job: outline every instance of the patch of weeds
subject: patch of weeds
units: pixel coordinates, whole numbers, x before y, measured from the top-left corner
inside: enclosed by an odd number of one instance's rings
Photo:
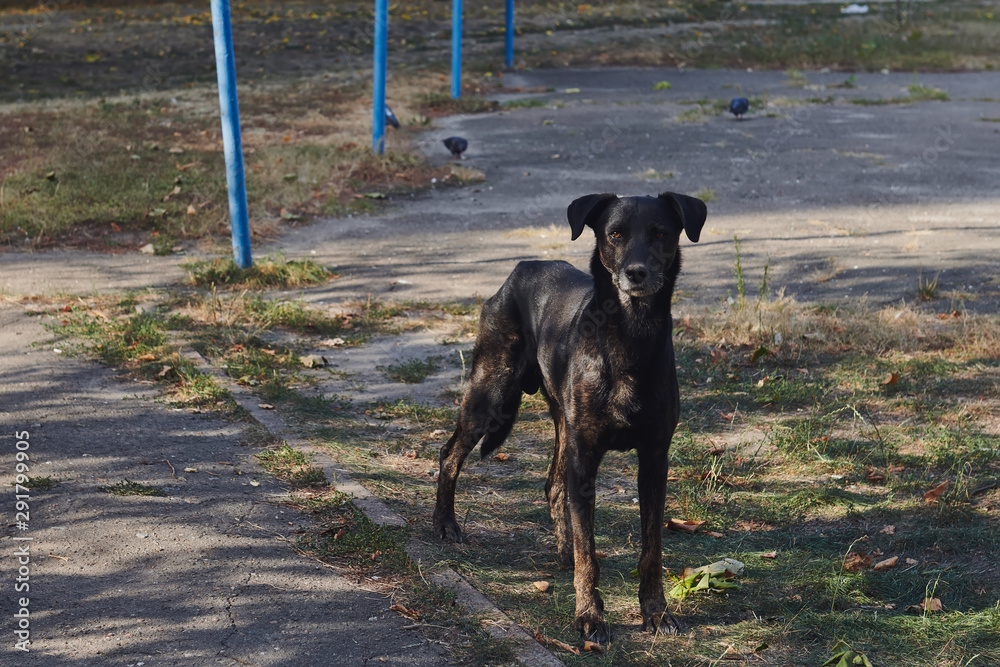
[[[288,348],[280,347],[276,349],[266,346],[236,344],[226,350],[221,359],[227,374],[242,384],[258,388],[261,395],[270,400],[284,400],[293,394],[291,385],[304,380],[295,372],[303,367],[297,354]]]
[[[516,99],[505,102],[501,105],[505,108],[531,108],[547,106],[548,104],[547,100],[536,98],[524,98],[520,99]]]
[[[717,192],[713,189],[703,189],[699,190],[692,194],[693,197],[700,199],[706,203],[713,202],[717,197]]]
[[[60,480],[50,476],[34,476],[29,478],[21,485],[35,491],[46,491],[59,484]]]
[[[278,447],[254,455],[265,469],[279,479],[288,483],[294,488],[314,488],[327,486],[328,482],[322,469],[311,464],[311,457],[291,447],[287,443],[283,443]]]
[[[419,102],[425,107],[433,111],[444,114],[481,113],[494,111],[501,107],[498,102],[473,95],[466,95],[453,99],[449,93],[429,92],[420,97]]]
[[[412,399],[406,398],[396,402],[378,401],[374,402],[364,413],[377,419],[405,418],[420,423],[439,424],[443,423],[453,426],[457,413],[457,409],[426,406],[416,403]]]
[[[330,317],[300,301],[267,300],[259,296],[246,297],[243,304],[245,312],[255,324],[263,330],[269,330],[277,327],[308,334],[317,334],[325,336],[344,334],[350,330],[347,318],[340,316]]]
[[[475,168],[462,165],[449,164],[449,175],[454,177],[459,184],[470,184],[481,183],[485,181],[486,177],[485,173]]]
[[[165,492],[160,488],[127,480],[123,480],[113,485],[97,486],[98,490],[114,495],[121,496],[166,496]]]
[[[408,361],[376,368],[395,381],[410,384],[417,384],[422,382],[430,375],[440,371],[441,357],[429,357],[425,359],[412,359]]]
[[[801,70],[795,69],[789,69],[785,71],[785,75],[787,78],[785,85],[795,87],[805,87],[808,83],[808,78]]]
[[[674,178],[674,171],[658,171],[652,168],[650,168],[645,171],[638,174],[638,177],[642,179],[655,180],[671,179]]]
[[[87,341],[87,345],[78,349],[110,366],[121,366],[131,362],[155,360],[162,352],[166,341],[166,333],[162,322],[152,314],[140,313],[123,318],[111,318],[100,309],[91,309],[68,305],[62,312],[64,318],[62,327],[53,327],[53,331]]]
[[[297,544],[298,548],[314,557],[349,566],[360,571],[369,572],[379,571],[397,575],[410,573],[414,566],[405,551],[406,531],[400,528],[381,526],[374,523],[352,504],[345,494],[334,492],[324,497],[302,502],[300,508],[312,514],[316,525],[300,538]]]
[[[232,258],[187,263],[182,266],[188,271],[190,284],[200,287],[216,287],[224,289],[281,289],[321,284],[336,276],[332,272],[310,259],[285,261],[283,258],[265,257],[254,262],[252,266],[245,269],[238,267]]]
[[[938,298],[939,294],[939,290],[938,283],[940,272],[932,279],[924,280],[922,272],[918,277],[917,297],[922,301],[930,301]]]
[[[669,82],[665,81],[660,81],[653,85],[653,90],[655,91],[668,90],[672,88],[672,86]]]
[[[907,87],[911,99],[914,101],[950,101],[950,96],[946,93],[936,88],[915,83]]]

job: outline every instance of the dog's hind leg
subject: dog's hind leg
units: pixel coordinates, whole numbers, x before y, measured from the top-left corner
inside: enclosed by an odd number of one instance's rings
[[[440,466],[436,504],[433,517],[435,532],[443,539],[448,538],[458,542],[462,542],[462,531],[455,517],[454,506],[456,484],[462,465],[469,454],[478,444],[482,457],[487,456],[502,444],[514,425],[521,397],[523,371],[519,373],[517,350],[511,346],[506,349],[477,344],[470,384],[461,406],[456,431],[440,451]]]

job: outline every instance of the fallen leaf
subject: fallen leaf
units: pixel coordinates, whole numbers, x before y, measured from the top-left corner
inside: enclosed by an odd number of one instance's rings
[[[410,450],[406,452],[405,451],[404,456],[407,458],[412,459],[416,459],[417,457],[417,452],[414,450]]]
[[[510,457],[509,453],[502,452],[497,454],[492,458],[495,460],[501,462],[507,461]]]
[[[175,168],[181,171],[185,171],[190,168],[196,165],[198,162],[193,162],[182,165],[175,162]]]
[[[164,365],[161,369],[161,370],[157,375],[157,377],[163,378],[173,367],[169,365]]]
[[[536,632],[535,637],[536,641],[552,645],[575,655],[580,655],[581,653],[579,649],[563,642],[546,636],[539,632]]]
[[[898,556],[894,556],[874,564],[873,569],[879,571],[889,569],[895,567],[898,560]]]
[[[898,383],[900,379],[900,374],[893,372],[886,374],[881,383],[884,386],[890,386],[894,385]]]
[[[533,582],[533,586],[541,592],[547,592],[551,586],[550,582],[541,580]]]
[[[192,215],[192,216],[197,214],[197,210],[194,205],[190,204],[189,204],[186,210],[186,214],[188,215]]]
[[[674,530],[678,530],[692,534],[696,532],[698,528],[705,523],[705,521],[687,520],[681,520],[672,518],[667,521],[666,528]]]
[[[402,615],[406,617],[410,618],[414,620],[419,620],[419,614],[415,610],[409,609],[399,604],[395,604],[390,607],[390,610],[396,611]]]
[[[893,525],[887,525],[879,532],[887,535],[894,535],[897,528]]]
[[[871,566],[871,557],[866,554],[858,552],[851,552],[845,557],[844,564],[844,569],[849,572],[855,572],[864,570]]]
[[[760,557],[763,558],[773,559],[777,557],[777,552],[775,551],[771,551],[769,552],[760,554]]]
[[[583,650],[589,652],[602,653],[604,649],[600,644],[592,641],[586,640],[584,643]]]
[[[607,554],[605,552],[601,551],[595,551],[595,554],[597,558],[602,559],[607,558]]]
[[[724,454],[726,452],[726,448],[723,446],[717,446],[707,450],[710,455],[716,456]]]
[[[176,147],[171,147],[168,151],[169,153],[174,154],[180,154],[184,153],[184,149],[179,147],[174,146]]]
[[[939,598],[926,598],[918,604],[907,606],[907,611],[918,613],[929,613],[943,610],[943,605]]]
[[[725,537],[724,536],[724,534],[720,532],[712,531],[706,531],[705,534],[712,537],[717,539]]]
[[[920,564],[919,563],[919,561],[915,559],[911,558],[906,558],[905,561],[906,564],[911,566]]]
[[[378,558],[382,556],[382,554],[381,550],[377,550],[371,555],[370,559],[375,562]]]
[[[259,403],[258,406],[261,409],[269,410],[274,408],[275,407],[271,404],[265,403]]]
[[[346,344],[343,338],[337,337],[338,338],[327,339],[318,343],[323,346],[335,347]]]
[[[153,361],[157,359],[156,355],[149,353],[137,357],[138,360],[150,361]]]
[[[757,382],[756,386],[761,389],[770,378],[770,376],[766,376]]]
[[[185,473],[197,473],[198,469],[194,467],[187,467],[183,469]]]
[[[300,357],[300,360],[303,366],[310,368],[328,366],[329,364],[328,360],[323,356],[310,354]]]
[[[345,534],[345,530],[344,528],[340,528],[334,536],[334,540],[339,540],[343,538]]]
[[[926,502],[933,502],[945,492],[948,486],[948,482],[947,480],[925,493],[923,496]]]

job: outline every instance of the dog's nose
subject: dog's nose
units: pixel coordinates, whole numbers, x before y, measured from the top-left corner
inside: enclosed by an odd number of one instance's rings
[[[636,285],[641,285],[649,278],[650,272],[644,265],[633,265],[624,269],[624,273],[630,282]]]

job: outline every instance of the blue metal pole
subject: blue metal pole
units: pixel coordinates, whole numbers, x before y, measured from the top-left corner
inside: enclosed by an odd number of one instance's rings
[[[225,161],[234,259],[237,266],[244,269],[252,266],[251,247],[238,107],[229,0],[211,0],[211,8],[215,48]]]
[[[462,0],[453,0],[452,33],[452,71],[451,90],[452,98],[459,98],[461,93],[461,43],[462,21]]]
[[[506,14],[505,37],[506,56],[505,57],[505,67],[509,69],[513,67],[514,57],[514,0],[506,0]]]
[[[373,142],[372,147],[373,153],[380,155],[384,153],[386,114],[385,108],[386,94],[388,0],[375,0],[373,91]]]

